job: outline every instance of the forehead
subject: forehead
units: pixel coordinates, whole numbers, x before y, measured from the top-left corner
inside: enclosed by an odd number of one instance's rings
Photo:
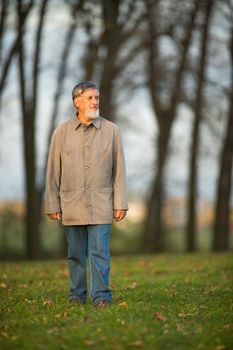
[[[85,97],[98,96],[99,96],[99,91],[96,89],[87,89],[81,96]]]

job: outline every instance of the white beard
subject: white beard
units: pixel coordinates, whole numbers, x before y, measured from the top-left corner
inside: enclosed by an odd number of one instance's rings
[[[94,119],[98,117],[99,115],[99,109],[95,110],[97,111],[89,111],[88,109],[87,116],[89,119]]]

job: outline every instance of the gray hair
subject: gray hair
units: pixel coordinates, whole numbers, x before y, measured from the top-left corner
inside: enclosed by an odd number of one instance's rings
[[[90,89],[94,89],[99,90],[98,85],[91,81],[83,81],[74,86],[73,90],[72,91],[72,98],[74,102],[74,99],[82,95],[86,90]]]

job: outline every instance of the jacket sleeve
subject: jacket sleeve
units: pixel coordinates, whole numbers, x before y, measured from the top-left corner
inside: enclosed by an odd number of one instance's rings
[[[47,166],[46,182],[45,201],[45,214],[57,213],[61,213],[60,196],[59,192],[60,190],[61,166],[61,153],[60,149],[61,141],[60,133],[57,128],[53,133],[50,146],[48,159]]]
[[[115,209],[119,209],[128,210],[127,185],[126,186],[127,181],[126,172],[125,158],[124,153],[122,140],[118,127],[115,129],[114,144],[114,153],[113,176],[113,196],[114,194],[113,201],[113,208]]]

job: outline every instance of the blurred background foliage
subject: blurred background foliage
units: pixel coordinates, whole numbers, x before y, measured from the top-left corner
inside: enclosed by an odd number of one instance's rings
[[[145,252],[175,252],[204,250],[227,251],[233,248],[232,171],[233,149],[233,0],[223,0],[58,0],[1,0],[0,29],[0,114],[1,158],[0,249],[1,259],[20,258],[34,259],[66,256],[66,246],[62,226],[46,219],[43,210],[43,201],[47,155],[51,135],[55,127],[74,114],[71,98],[71,89],[77,82],[88,79],[98,83],[101,95],[100,110],[102,116],[120,125],[123,135],[127,162],[130,208],[127,220],[112,227],[111,251],[116,254]],[[23,185],[21,194],[13,189],[20,180]],[[208,196],[206,189],[210,185],[212,194]]]

